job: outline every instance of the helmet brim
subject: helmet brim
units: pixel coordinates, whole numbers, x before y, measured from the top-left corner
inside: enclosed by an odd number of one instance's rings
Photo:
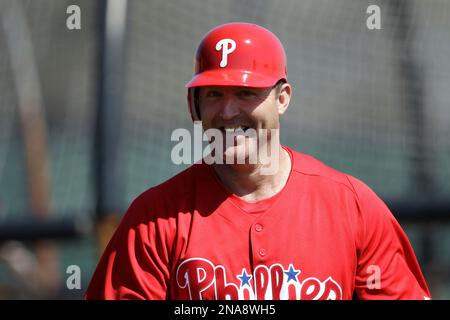
[[[261,74],[240,70],[209,70],[196,75],[186,84],[185,88],[191,88],[205,86],[233,86],[256,87],[261,87],[261,88],[274,86],[280,79],[276,78],[271,78]]]

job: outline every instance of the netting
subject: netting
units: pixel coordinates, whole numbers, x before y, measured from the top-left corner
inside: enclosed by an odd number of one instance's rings
[[[187,109],[185,84],[192,76],[195,49],[203,35],[214,26],[231,21],[255,22],[273,31],[283,41],[288,57],[288,78],[294,89],[291,104],[282,121],[281,135],[283,144],[314,156],[335,168],[360,178],[376,191],[383,199],[412,204],[425,197],[437,202],[450,198],[450,36],[450,2],[444,0],[376,1],[381,10],[381,31],[366,28],[367,8],[373,1],[289,0],[268,1],[258,0],[185,0],[181,1],[127,0],[127,24],[125,48],[124,102],[119,124],[118,153],[110,155],[118,165],[112,175],[117,175],[123,193],[112,196],[118,207],[116,211],[123,212],[137,195],[188,167],[173,164],[170,155],[175,143],[169,140],[174,129],[186,128],[192,131],[192,124]],[[50,186],[49,209],[54,216],[91,215],[95,212],[94,132],[98,95],[100,2],[85,0],[0,0],[0,224],[28,217],[31,213],[29,160],[33,149],[25,146],[25,131],[21,111],[23,95],[39,96],[48,144],[47,153]],[[438,274],[433,285],[439,297],[448,297],[448,227],[433,228],[435,264],[428,267],[429,275]],[[86,271],[82,282],[85,287],[95,263],[92,238],[80,242],[61,244],[61,275],[68,264],[80,264]],[[82,29],[69,31],[66,27],[66,8],[73,3],[81,7]],[[421,235],[430,231],[420,227],[411,231],[411,240],[419,256],[430,249],[420,242]],[[0,294],[3,282],[14,282],[7,272],[0,270]],[[35,68],[37,79],[29,71],[20,71],[20,61]],[[62,282],[63,295],[67,293]]]
[[[311,154],[338,169],[362,179],[384,198],[413,201],[416,196],[423,194],[425,184],[442,198],[450,194],[450,93],[446,88],[450,75],[450,4],[444,1],[380,1],[382,30],[369,30],[366,25],[368,1],[301,1],[285,0],[276,2],[258,1],[184,1],[179,3],[160,1],[133,1],[129,3],[126,97],[121,159],[125,166],[126,204],[146,188],[160,182],[184,168],[171,164],[170,151],[174,144],[170,139],[171,130],[180,127],[192,128],[186,106],[184,85],[192,75],[195,48],[204,33],[216,25],[231,21],[246,21],[261,24],[277,34],[285,46],[288,58],[288,77],[294,88],[294,95],[289,110],[282,120],[282,142],[299,151]],[[411,79],[401,66],[408,62],[420,73],[420,79]],[[417,172],[421,172],[424,179],[417,178]],[[423,89],[417,88],[422,83]]]
[[[93,202],[92,172],[91,159],[94,131],[93,119],[95,112],[97,57],[96,45],[97,35],[96,4],[91,1],[76,1],[84,10],[82,31],[69,31],[66,27],[66,8],[74,1],[54,1],[50,0],[28,1],[17,1],[1,0],[2,22],[0,26],[0,212],[0,220],[13,219],[31,214],[29,179],[26,162],[27,152],[31,154],[32,150],[27,150],[24,144],[24,129],[19,109],[18,96],[23,89],[32,86],[42,98],[40,102],[43,112],[38,115],[44,118],[48,154],[46,155],[49,169],[51,211],[56,215],[73,214],[92,214]],[[36,68],[38,79],[29,78],[29,70],[15,70],[12,63],[14,59],[20,63],[26,63]],[[17,87],[15,78],[29,83],[20,83]],[[32,48],[25,52],[16,48]],[[24,95],[32,95],[25,90]]]
[[[246,21],[258,23],[272,30],[284,43],[288,57],[288,77],[294,88],[294,95],[288,113],[282,119],[282,142],[296,149],[312,155],[332,166],[362,179],[384,198],[410,200],[417,194],[423,194],[422,184],[428,184],[438,197],[446,197],[450,192],[450,121],[449,92],[446,87],[450,73],[450,41],[449,25],[450,5],[444,1],[399,1],[401,10],[389,1],[380,2],[382,30],[368,30],[366,25],[368,1],[354,3],[347,1],[284,1],[273,3],[262,1],[184,1],[179,3],[160,1],[133,1],[128,3],[128,18],[124,115],[118,155],[125,192],[121,201],[123,211],[135,196],[150,186],[159,183],[186,167],[173,165],[169,156],[174,143],[170,141],[171,132],[178,127],[192,128],[186,105],[184,84],[191,78],[193,57],[196,45],[207,30],[221,23],[232,21]],[[70,31],[65,28],[67,1],[41,1],[20,1],[27,20],[42,92],[48,133],[53,208],[55,212],[77,212],[93,210],[92,169],[93,118],[95,113],[98,8],[90,1],[78,1],[83,13],[82,31]],[[4,24],[0,38],[1,64],[0,195],[0,217],[27,212],[27,184],[22,135],[14,77],[8,50]],[[408,78],[402,68],[407,57],[420,75],[420,80]],[[430,181],[417,180],[417,171],[423,172]],[[3,1],[2,10],[7,12],[10,1]],[[403,22],[404,38],[399,40],[399,31]],[[422,119],[418,128],[417,117]]]

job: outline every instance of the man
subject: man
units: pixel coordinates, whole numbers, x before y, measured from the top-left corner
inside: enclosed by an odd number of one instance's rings
[[[189,109],[193,120],[201,121],[205,132],[210,131],[211,144],[216,143],[210,158],[194,165],[165,182],[144,192],[131,205],[101,258],[85,296],[86,299],[352,299],[355,295],[360,299],[430,299],[430,294],[408,239],[387,207],[364,183],[355,178],[337,171],[311,157],[281,145],[278,132],[280,116],[285,113],[289,105],[292,89],[287,80],[285,51],[279,39],[271,32],[257,25],[244,23],[229,23],[217,27],[205,35],[197,50],[195,75],[187,85]]]

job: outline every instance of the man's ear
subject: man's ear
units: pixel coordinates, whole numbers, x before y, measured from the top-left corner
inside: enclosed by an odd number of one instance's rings
[[[191,116],[192,121],[200,121],[199,99],[199,92],[198,88],[193,88],[188,90],[187,100],[188,104],[188,109]]]
[[[193,106],[193,102],[191,96],[191,95],[189,92],[187,95],[187,101],[188,111],[191,117],[191,119],[193,122],[197,120],[195,118],[194,116],[193,109],[192,104]]]
[[[290,102],[290,100],[292,93],[292,88],[290,84],[288,83],[283,83],[279,90],[279,92],[276,98],[277,100],[277,106],[279,115],[280,115],[284,114],[288,107]]]

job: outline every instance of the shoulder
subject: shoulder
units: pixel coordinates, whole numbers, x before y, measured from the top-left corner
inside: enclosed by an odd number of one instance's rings
[[[351,181],[351,176],[335,169],[327,165],[321,161],[310,155],[306,154],[287,148],[288,152],[290,152],[293,160],[292,174],[301,175],[317,182],[337,188],[342,188],[355,194],[356,191]]]
[[[200,175],[205,174],[205,165],[201,164],[195,164],[191,166],[159,184],[150,188],[143,192],[140,196],[145,199],[149,198],[153,198],[163,196],[169,194],[176,194],[180,195],[185,193],[189,193],[192,188],[189,187],[196,183],[196,180],[200,178]]]
[[[343,194],[350,195],[351,199],[357,204],[359,211],[363,211],[367,212],[374,211],[381,211],[388,212],[389,210],[383,201],[379,197],[366,183],[355,177],[337,170],[325,164],[321,161],[309,155],[305,154],[289,149],[293,157],[293,172],[308,178],[308,181],[312,181],[311,185],[326,191],[327,195],[330,196],[337,193],[341,195]]]
[[[188,206],[200,185],[208,180],[209,171],[206,164],[197,163],[182,171],[165,181],[144,191],[132,202],[131,207],[138,207],[142,210],[158,215],[162,214],[167,215],[177,214],[181,210]]]

